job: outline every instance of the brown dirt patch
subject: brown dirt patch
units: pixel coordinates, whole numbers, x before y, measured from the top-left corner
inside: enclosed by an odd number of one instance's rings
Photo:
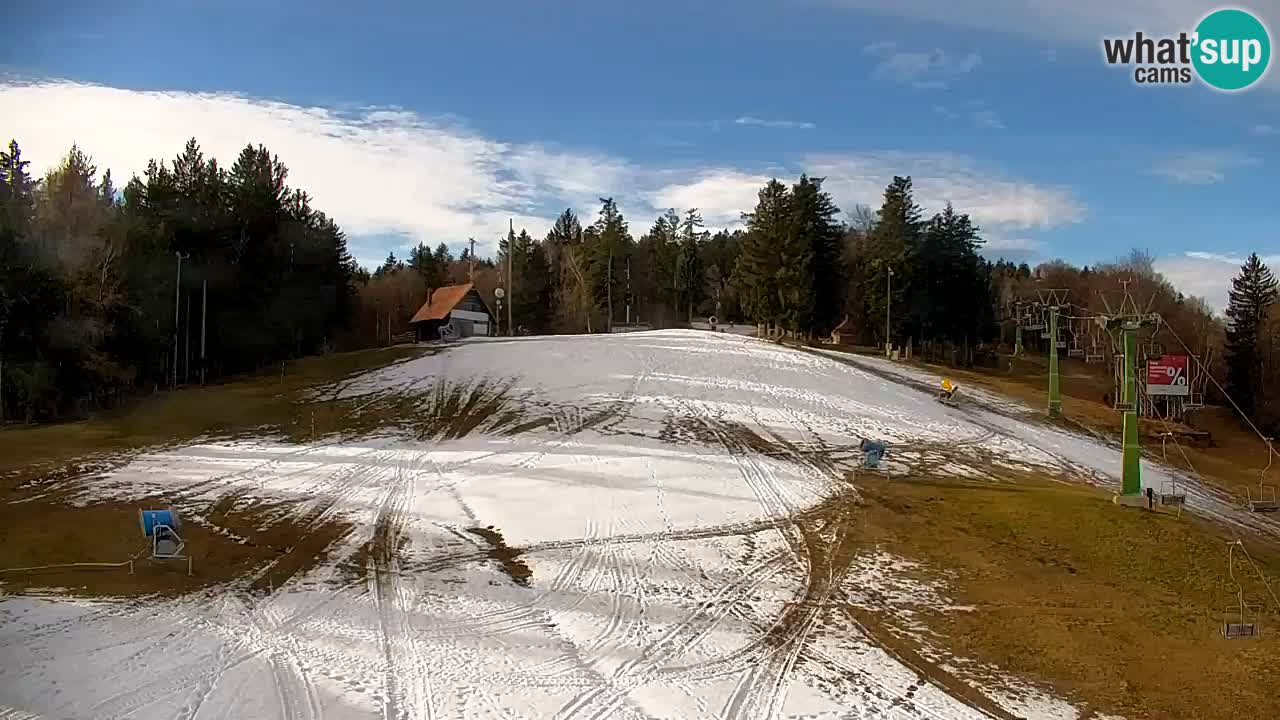
[[[513,548],[507,545],[501,533],[492,527],[485,527],[469,528],[467,531],[483,538],[489,545],[488,557],[497,562],[505,574],[509,576],[517,584],[526,587],[531,586],[532,570],[520,557],[523,551],[519,548]]]
[[[56,568],[36,571],[0,573],[0,591],[17,593],[37,589],[62,588],[68,595],[105,596],[175,595],[236,580],[247,580],[250,590],[269,590],[321,562],[334,542],[351,529],[344,522],[323,518],[285,520],[260,530],[268,505],[238,505],[229,497],[210,507],[204,522],[185,519],[179,532],[187,543],[184,552],[191,557],[191,576],[185,560],[153,561],[139,525],[138,510],[153,505],[134,503],[104,503],[81,507],[39,502],[0,505],[0,568],[16,568],[86,562],[119,563],[136,556],[132,575],[127,567],[100,570]]]

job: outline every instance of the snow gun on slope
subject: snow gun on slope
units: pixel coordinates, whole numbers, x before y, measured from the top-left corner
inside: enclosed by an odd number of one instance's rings
[[[941,389],[937,399],[944,404],[954,407],[956,406],[956,395],[960,387],[954,383],[948,378],[943,378],[941,382]]]
[[[878,469],[880,462],[887,453],[887,445],[882,442],[861,438],[859,444],[859,448],[863,455],[863,467],[867,469]]]

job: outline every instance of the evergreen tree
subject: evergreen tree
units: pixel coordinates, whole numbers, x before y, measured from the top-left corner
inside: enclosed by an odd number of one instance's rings
[[[790,240],[791,196],[788,188],[773,178],[760,190],[755,211],[744,216],[747,228],[735,273],[735,279],[744,311],[758,323],[775,324],[779,322],[784,310],[780,275],[784,264],[784,249]]]
[[[557,219],[546,237],[544,244],[551,276],[551,292],[555,308],[552,324],[554,330],[569,332],[589,332],[593,329],[592,320],[591,284],[587,276],[590,259],[585,251],[584,231],[576,215],[567,208]]]
[[[441,244],[434,252],[424,244],[420,242],[410,253],[407,266],[417,272],[422,279],[428,295],[436,289],[446,284],[447,269],[452,259],[449,255],[447,246]]]
[[[117,403],[129,390],[150,390],[170,382],[177,368],[179,381],[198,378],[200,343],[173,345],[193,334],[186,310],[205,321],[213,374],[253,369],[283,357],[322,351],[345,329],[355,307],[353,280],[358,271],[338,225],[313,207],[305,191],[286,187],[287,168],[263,146],[245,148],[229,173],[204,156],[194,138],[171,163],[153,160],[119,192],[109,171],[99,177],[89,154],[75,146],[39,185],[31,181],[15,142],[0,154],[0,415],[35,420],[55,418]],[[175,327],[174,304],[178,281],[181,314]],[[181,278],[177,277],[177,252],[181,253]]]
[[[625,275],[619,271],[632,251],[633,243],[628,231],[627,223],[612,198],[601,198],[601,208],[597,221],[586,233],[586,243],[591,260],[589,273],[595,307],[605,311],[605,329],[611,328],[616,310],[624,305]]]
[[[534,241],[523,229],[517,241],[519,264],[516,276],[519,293],[513,297],[513,311],[516,325],[534,334],[544,334],[550,332],[553,315],[551,285],[551,275],[547,252],[543,243]]]
[[[921,249],[914,272],[915,282],[912,288],[911,298],[917,305],[908,307],[916,321],[917,331],[924,339],[969,340],[975,341],[988,333],[994,320],[991,303],[990,274],[978,252],[982,242],[978,230],[967,215],[957,213],[949,203],[944,210],[929,220],[922,234]]]
[[[891,333],[893,342],[905,342],[903,334],[912,335],[919,320],[920,304],[915,302],[909,304],[904,301],[913,295],[913,271],[920,254],[921,226],[922,209],[915,203],[911,178],[895,176],[885,191],[875,225],[868,236],[868,248],[871,255],[865,269],[866,283],[865,295],[866,307],[877,336],[884,342],[883,320],[889,309],[892,323]],[[892,297],[888,295],[892,270]]]
[[[695,304],[701,299],[704,287],[704,269],[701,262],[701,243],[705,237],[702,218],[697,209],[686,210],[684,219],[680,223],[678,236],[679,248],[676,259],[674,285],[677,295],[677,308],[687,308],[687,321],[692,323]]]
[[[730,319],[741,319],[742,315],[732,280],[734,269],[741,251],[743,232],[739,230],[728,232],[722,230],[712,235],[702,246],[702,258],[701,263],[704,268],[704,280],[709,298],[708,313],[717,315],[721,320]]]
[[[437,268],[441,273],[440,280],[443,285],[445,270],[454,262],[454,258],[447,244],[442,242],[436,246],[433,256],[434,261]]]
[[[802,175],[791,191],[791,242],[788,246],[788,253],[793,259],[787,264],[796,270],[791,281],[794,291],[792,322],[795,329],[806,334],[827,334],[839,322],[842,306],[843,276],[841,240],[843,229],[836,219],[839,211],[829,194],[821,189],[821,179],[812,179]]]
[[[404,263],[396,258],[394,252],[390,252],[384,263],[375,270],[373,276],[378,278],[404,268]]]
[[[1228,320],[1226,337],[1227,391],[1246,415],[1251,415],[1257,406],[1256,398],[1262,390],[1261,375],[1263,357],[1260,347],[1260,332],[1263,328],[1269,311],[1277,296],[1277,282],[1271,270],[1253,252],[1242,266],[1239,274],[1233,279],[1226,313]]]

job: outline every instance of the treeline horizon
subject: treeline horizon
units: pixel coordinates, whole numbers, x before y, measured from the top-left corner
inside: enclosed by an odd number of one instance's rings
[[[775,327],[799,339],[826,338],[836,326],[856,344],[883,347],[888,336],[894,343],[987,349],[1012,346],[1016,307],[1037,299],[1036,289],[1068,288],[1072,303],[1098,309],[1096,300],[1134,280],[1141,299],[1218,371],[1228,368],[1227,325],[1199,298],[1182,294],[1154,269],[1150,255],[1136,251],[1114,261],[1080,268],[1056,259],[1036,265],[984,258],[982,230],[962,209],[949,206],[928,216],[915,200],[911,177],[893,177],[878,208],[855,206],[844,216],[818,177],[765,183],[739,229],[708,232],[697,208],[669,209],[636,230],[608,196],[589,225],[566,209],[542,239],[512,228],[491,257],[470,257],[469,241],[414,246],[403,259],[391,254],[378,268],[362,268],[348,253],[345,233],[300,189],[287,186],[288,167],[264,146],[247,145],[229,169],[204,156],[194,137],[172,161],[154,161],[118,191],[108,169],[99,176],[90,155],[76,146],[42,178],[33,179],[15,141],[0,157],[0,420],[37,421],[76,417],[164,387],[251,372],[303,355],[388,344],[437,287],[471,280],[492,307],[497,286],[505,287],[514,329],[529,334],[607,332],[616,324],[644,322],[655,328],[681,327],[708,316]],[[1254,313],[1264,325],[1277,313]]]

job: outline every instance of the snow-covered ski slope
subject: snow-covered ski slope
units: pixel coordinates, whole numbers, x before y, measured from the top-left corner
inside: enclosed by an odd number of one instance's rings
[[[839,360],[725,333],[660,332],[468,342],[316,391],[317,399],[346,404],[353,418],[396,399],[423,407],[421,425],[294,444],[271,438],[213,441],[140,455],[119,469],[85,481],[78,503],[169,496],[189,520],[218,529],[209,509],[230,497],[315,523],[338,516],[352,525],[318,565],[265,595],[248,591],[249,578],[186,597],[123,601],[11,597],[0,600],[0,707],[51,718],[879,718],[965,720],[991,715],[925,680],[884,650],[839,608],[846,603],[910,616],[913,607],[947,607],[946,588],[914,581],[903,560],[879,551],[838,559],[851,486],[843,473],[863,435],[888,441],[890,473],[984,475],[997,466],[1044,469],[1059,477],[1101,480],[1113,469],[1112,450],[1087,439],[993,412],[940,405],[928,393]],[[1076,718],[1073,706],[987,668],[956,675],[1012,714],[1033,718]],[[500,534],[528,576],[495,559],[478,528]],[[497,409],[471,424],[467,399],[482,395]],[[936,652],[938,666],[975,668]],[[461,388],[460,403],[440,401]]]

